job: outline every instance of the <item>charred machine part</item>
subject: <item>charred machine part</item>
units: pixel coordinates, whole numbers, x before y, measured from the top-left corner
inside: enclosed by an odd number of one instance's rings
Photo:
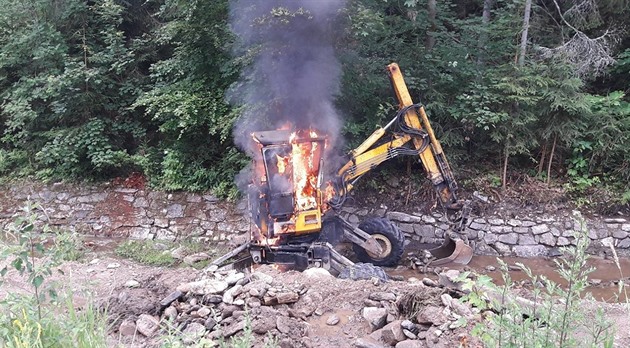
[[[346,201],[346,197],[362,176],[382,163],[400,155],[418,156],[428,178],[432,183],[438,195],[440,203],[451,223],[451,229],[442,246],[429,250],[436,264],[452,262],[467,264],[472,256],[472,250],[463,240],[454,237],[456,233],[462,233],[468,223],[469,204],[456,198],[458,187],[440,144],[436,138],[422,105],[413,103],[397,64],[393,63],[386,68],[400,107],[394,118],[383,128],[379,128],[358,147],[350,152],[348,162],[335,172],[332,178],[325,178],[325,152],[328,138],[314,129],[261,131],[252,133],[253,140],[258,144],[260,155],[254,159],[255,175],[248,189],[248,200],[252,223],[250,241],[213,263],[217,265],[246,251],[248,255],[237,261],[238,264],[255,263],[270,263],[300,269],[315,266],[341,272],[341,268],[353,264],[333,249],[342,240],[353,244],[358,260],[381,266],[394,266],[402,259],[404,236],[397,226],[385,218],[368,218],[356,227],[336,214]]]

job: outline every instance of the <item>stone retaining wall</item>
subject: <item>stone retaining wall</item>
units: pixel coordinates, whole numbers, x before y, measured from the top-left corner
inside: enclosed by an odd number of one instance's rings
[[[45,213],[40,216],[40,220],[47,220],[49,224],[62,227],[85,234],[98,236],[127,237],[138,239],[174,240],[179,238],[194,237],[206,240],[225,241],[237,235],[244,235],[249,229],[249,223],[243,217],[244,207],[224,202],[211,195],[188,193],[169,193],[108,185],[85,187],[62,184],[43,185],[38,183],[22,183],[1,190],[2,200],[0,204],[0,224],[5,225],[28,202],[43,209]]]
[[[170,193],[105,185],[87,187],[62,184],[21,183],[21,184],[0,189],[0,223],[3,227],[28,201],[43,208],[45,212],[40,218],[52,224],[90,235],[148,239],[171,240],[191,237],[212,241],[227,241],[234,238],[243,239],[249,229],[249,222],[244,216],[246,209],[245,204],[238,205],[224,202],[211,195],[188,193]],[[509,217],[491,216],[472,218],[465,232],[477,254],[500,255],[509,255],[525,257],[556,255],[559,247],[575,244],[575,230],[580,230],[580,225],[569,212],[562,215],[526,215]],[[444,233],[449,227],[446,218],[439,213],[420,215],[376,209],[371,210],[346,207],[342,213],[352,224],[358,224],[365,216],[384,216],[397,223],[408,239],[422,243],[438,244],[443,241]],[[590,250],[595,253],[608,252],[611,243],[623,254],[630,254],[630,221],[623,217],[585,220],[592,241]]]

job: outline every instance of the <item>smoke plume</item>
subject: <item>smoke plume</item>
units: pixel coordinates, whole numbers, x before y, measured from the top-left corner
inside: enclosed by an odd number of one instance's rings
[[[311,128],[327,135],[332,144],[339,139],[341,125],[340,116],[332,104],[339,89],[341,68],[334,51],[334,42],[340,30],[340,15],[345,3],[340,0],[236,0],[231,2],[230,13],[232,29],[240,41],[239,49],[235,53],[238,60],[251,61],[239,80],[230,90],[229,99],[231,103],[243,106],[243,111],[234,128],[234,139],[238,146],[254,157],[257,150],[251,136],[252,131],[272,130],[289,127],[294,130]]]

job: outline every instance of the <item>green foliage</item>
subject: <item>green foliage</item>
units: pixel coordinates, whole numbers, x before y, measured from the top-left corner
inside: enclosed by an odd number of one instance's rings
[[[47,225],[39,225],[38,209],[28,204],[23,210],[23,214],[13,220],[6,231],[0,251],[0,257],[6,265],[0,272],[0,276],[4,278],[10,267],[18,272],[30,284],[30,291],[26,293],[17,292],[8,294],[0,303],[0,341],[7,347],[23,348],[28,347],[106,347],[107,329],[105,315],[96,311],[89,303],[80,310],[75,309],[72,299],[72,290],[59,294],[60,288],[45,279],[52,275],[56,267],[67,257],[76,255],[69,252],[70,245],[74,245],[74,237],[68,237],[64,234],[58,234],[54,247],[45,247],[37,236],[51,231]]]
[[[122,257],[130,259],[143,264],[155,266],[171,266],[176,264],[177,260],[173,258],[168,250],[169,245],[146,240],[129,240],[120,244],[115,250],[116,254]]]
[[[586,250],[590,242],[583,218],[576,216],[582,228],[576,232],[575,247],[564,247],[560,250],[564,256],[554,259],[558,275],[568,285],[560,286],[544,276],[537,275],[530,269],[521,264],[516,264],[527,276],[533,287],[531,291],[531,301],[514,299],[514,284],[509,276],[507,264],[499,259],[504,285],[498,287],[486,277],[467,282],[466,289],[472,291],[463,299],[483,310],[492,309],[496,314],[490,315],[488,323],[476,325],[473,333],[482,339],[485,347],[613,347],[614,331],[612,323],[606,319],[602,309],[594,312],[584,307],[582,301],[592,299],[592,296],[582,296],[588,284],[587,275],[594,270],[586,265],[588,257]]]

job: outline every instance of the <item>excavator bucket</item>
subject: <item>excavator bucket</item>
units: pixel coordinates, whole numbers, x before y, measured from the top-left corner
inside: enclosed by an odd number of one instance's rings
[[[472,248],[466,244],[463,240],[459,239],[453,240],[447,232],[443,245],[436,248],[428,250],[435,259],[430,264],[435,266],[442,265],[449,263],[453,263],[465,265],[471,261],[473,254]]]

